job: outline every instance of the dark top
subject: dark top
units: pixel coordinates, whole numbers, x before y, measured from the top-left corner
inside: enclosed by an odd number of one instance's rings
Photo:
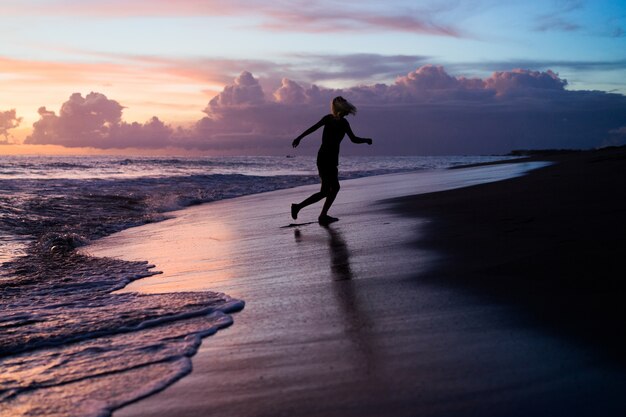
[[[313,127],[317,128],[324,126],[322,137],[322,143],[317,155],[317,166],[337,166],[340,148],[340,144],[346,133],[348,134],[351,139],[355,136],[350,127],[348,121],[344,118],[337,118],[330,114],[325,116]]]

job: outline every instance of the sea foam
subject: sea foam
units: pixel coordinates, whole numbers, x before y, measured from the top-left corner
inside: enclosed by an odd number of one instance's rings
[[[227,314],[242,309],[245,303],[220,293],[204,292],[146,295],[130,293],[116,294],[111,292],[133,280],[154,274],[147,263],[93,258],[73,254],[63,256],[47,255],[45,274],[33,267],[29,271],[24,258],[9,263],[7,267],[14,270],[13,278],[0,281],[0,330],[3,336],[0,341],[0,416],[98,416],[109,415],[114,409],[164,388],[191,370],[190,357],[197,351],[201,338],[231,324],[233,319]],[[43,260],[31,259],[29,263],[35,264]]]

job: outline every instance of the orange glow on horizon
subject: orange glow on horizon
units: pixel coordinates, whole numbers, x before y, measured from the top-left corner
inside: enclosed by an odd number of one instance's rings
[[[154,116],[175,127],[192,123],[203,117],[202,111],[213,96],[218,94],[224,86],[204,71],[184,71],[164,64],[136,63],[121,64],[113,63],[70,63],[50,61],[22,60],[0,57],[0,90],[3,94],[0,110],[16,109],[18,117],[23,119],[19,127],[10,132],[14,139],[10,142],[21,143],[32,129],[32,124],[39,120],[38,109],[44,107],[58,114],[60,107],[75,92],[85,95],[92,91],[101,93],[124,106],[123,119],[128,122],[145,122]]]
[[[228,153],[224,152],[193,150],[178,148],[167,148],[149,149],[127,148],[119,149],[115,148],[107,149],[102,149],[83,147],[70,148],[57,145],[35,145],[9,144],[7,145],[0,145],[0,156],[24,155],[25,156],[31,155],[35,156],[44,155],[65,155],[69,156],[96,155],[124,156],[128,155],[139,156],[214,156],[227,155]]]

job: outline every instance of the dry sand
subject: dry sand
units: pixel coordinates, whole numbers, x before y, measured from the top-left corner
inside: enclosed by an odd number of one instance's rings
[[[315,187],[305,187],[223,201],[181,211],[172,220],[128,230],[105,239],[87,250],[93,254],[148,260],[165,274],[134,283],[129,290],[150,292],[205,289],[224,292],[246,301],[246,309],[234,315],[235,325],[205,340],[193,363],[195,371],[161,393],[117,411],[114,416],[457,416],[625,415],[626,372],[603,339],[596,342],[587,330],[579,331],[548,314],[545,321],[539,310],[559,311],[549,301],[562,302],[555,292],[568,280],[540,269],[555,262],[570,261],[566,246],[560,256],[529,264],[522,255],[535,259],[565,230],[578,228],[569,217],[553,213],[590,204],[621,223],[595,232],[609,236],[623,229],[623,212],[609,209],[606,202],[573,195],[578,188],[574,184],[556,196],[548,187],[542,196],[552,202],[515,205],[521,218],[500,210],[501,203],[522,193],[532,202],[536,184],[518,188],[530,180],[551,182],[563,174],[559,167],[542,169],[529,176],[494,184],[490,203],[482,202],[485,185],[401,199],[397,197],[465,186],[518,174],[524,167],[520,163],[467,169],[396,175],[346,181],[332,213],[342,219],[326,228],[313,223],[289,228],[288,205],[307,196]],[[597,268],[594,282],[579,281],[582,293],[612,288],[613,281]],[[507,247],[508,235],[535,222],[537,226],[522,234]],[[602,175],[623,175],[623,160],[618,160],[606,172]],[[315,221],[317,207],[302,211],[300,223]],[[518,291],[541,296],[516,296]],[[614,251],[602,257],[613,261]],[[613,329],[615,334],[623,334],[623,327]],[[574,313],[570,304],[563,314]],[[603,310],[592,318],[602,320]],[[608,319],[613,326],[622,320]],[[623,306],[610,310],[623,313]],[[616,344],[620,337],[607,338]],[[623,188],[616,193],[623,200]]]

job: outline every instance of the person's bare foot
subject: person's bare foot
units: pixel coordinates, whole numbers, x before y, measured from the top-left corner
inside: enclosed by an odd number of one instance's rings
[[[320,215],[318,219],[319,224],[324,225],[331,224],[329,223],[335,222],[339,220],[338,218],[332,217],[328,215]]]
[[[292,204],[291,207],[291,215],[292,219],[296,220],[297,218],[298,213],[300,209],[298,205],[299,204]]]

